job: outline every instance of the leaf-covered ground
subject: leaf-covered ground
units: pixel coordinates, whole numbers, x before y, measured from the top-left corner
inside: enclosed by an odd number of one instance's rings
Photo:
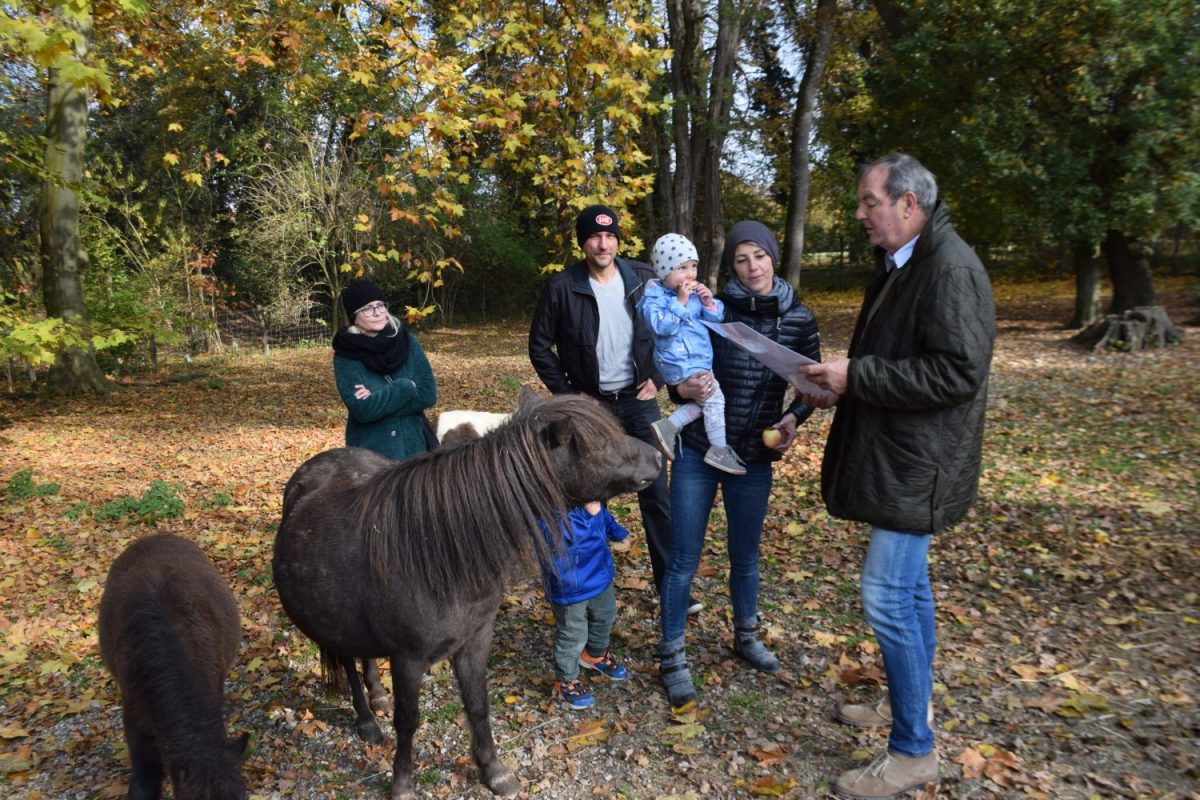
[[[997,286],[1000,317],[980,501],[966,522],[936,538],[932,553],[940,636],[935,695],[943,779],[935,797],[1195,798],[1200,781],[1200,607],[1196,577],[1200,567],[1200,424],[1200,329],[1188,326],[1183,346],[1136,356],[1079,353],[1056,323],[1068,314],[1072,288],[1065,282]],[[191,374],[163,374],[100,400],[6,400],[0,408],[0,667],[0,793],[19,799],[123,796],[128,774],[117,692],[99,661],[94,620],[108,565],[127,543],[156,526],[198,541],[229,580],[242,607],[243,647],[227,693],[231,728],[254,734],[246,769],[253,798],[385,797],[393,745],[369,746],[354,738],[349,704],[318,689],[315,650],[282,616],[268,566],[284,481],[305,458],[341,443],[343,412],[333,391],[328,349],[322,347],[207,361]],[[786,668],[775,678],[756,675],[731,658],[720,510],[716,511],[696,593],[707,606],[689,625],[693,670],[701,685],[702,710],[691,719],[671,720],[653,669],[657,610],[633,498],[612,504],[634,535],[617,553],[621,610],[613,647],[635,673],[626,685],[595,683],[596,705],[586,712],[570,712],[550,698],[550,617],[535,580],[512,585],[500,614],[490,680],[497,741],[531,798],[821,797],[833,775],[883,748],[883,733],[853,731],[831,721],[830,708],[842,696],[874,697],[882,668],[859,609],[857,577],[865,544],[861,527],[828,518],[820,502],[817,471],[830,416],[822,412],[803,428],[801,442],[779,466],[764,540],[762,608],[770,640]],[[508,411],[523,383],[536,382],[525,356],[525,321],[421,333],[440,383],[440,407]],[[416,754],[420,791],[431,797],[488,797],[471,765],[453,677],[443,663],[426,679]],[[822,323],[826,356],[843,353],[858,298],[845,293],[808,297]],[[1197,321],[1197,286],[1178,281],[1161,286],[1177,321]]]

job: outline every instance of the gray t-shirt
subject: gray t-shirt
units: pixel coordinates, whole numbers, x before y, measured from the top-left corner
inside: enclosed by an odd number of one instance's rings
[[[599,316],[599,327],[597,343],[597,355],[599,366],[599,386],[602,391],[617,391],[631,386],[635,378],[633,359],[633,321],[625,305],[624,282],[617,272],[607,283],[601,283],[593,278],[588,279],[597,301]]]

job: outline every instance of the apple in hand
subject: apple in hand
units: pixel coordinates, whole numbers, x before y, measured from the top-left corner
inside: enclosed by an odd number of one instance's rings
[[[774,448],[783,440],[783,433],[774,427],[764,429],[762,433],[762,441],[767,447]]]

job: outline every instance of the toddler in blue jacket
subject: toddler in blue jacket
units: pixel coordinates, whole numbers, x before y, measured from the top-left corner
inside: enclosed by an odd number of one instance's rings
[[[667,384],[677,385],[700,371],[712,372],[713,352],[709,331],[700,321],[723,322],[724,307],[707,286],[697,281],[698,254],[694,245],[684,235],[666,234],[657,240],[651,252],[651,265],[658,278],[647,282],[638,311],[655,336],[655,365]],[[746,473],[745,465],[726,441],[724,394],[713,375],[713,393],[704,401],[683,403],[668,417],[651,424],[660,448],[669,460],[673,460],[676,438],[682,428],[703,415],[705,429],[710,446],[704,457],[705,463],[731,474],[742,475]]]
[[[613,680],[622,681],[627,679],[629,671],[609,654],[610,636],[617,610],[613,581],[615,568],[608,542],[624,540],[629,534],[599,501],[572,508],[560,532],[563,538],[562,549],[555,557],[551,569],[543,570],[542,578],[547,598],[551,604],[555,621],[554,662],[557,680],[554,687],[555,694],[574,709],[586,709],[594,703],[593,696],[579,681],[579,667],[596,671]]]

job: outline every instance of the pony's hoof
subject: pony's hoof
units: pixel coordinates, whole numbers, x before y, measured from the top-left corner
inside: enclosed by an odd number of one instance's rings
[[[514,796],[519,793],[521,786],[520,781],[510,772],[506,770],[487,781],[488,787],[494,794],[505,797]]]
[[[407,776],[407,779],[399,778],[394,779],[391,787],[390,796],[390,800],[416,800],[415,788],[411,776]]]
[[[388,696],[383,695],[373,696],[369,699],[370,707],[374,713],[389,716],[393,715],[393,705]]]
[[[384,738],[381,729],[373,718],[368,720],[361,720],[356,723],[356,730],[358,737],[371,744],[379,744],[383,742]]]

